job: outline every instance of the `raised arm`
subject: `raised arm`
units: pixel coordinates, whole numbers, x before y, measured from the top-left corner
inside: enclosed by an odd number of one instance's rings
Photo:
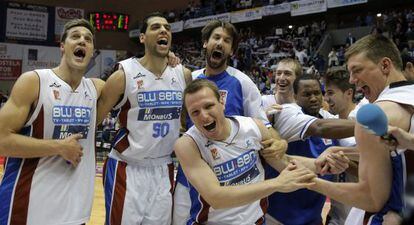
[[[112,74],[105,83],[102,89],[101,94],[98,100],[97,109],[97,124],[99,124],[103,121],[106,116],[112,109],[121,98],[123,96],[125,89],[125,74],[123,70],[119,69]]]
[[[245,185],[233,186],[221,186],[213,171],[202,158],[196,145],[190,137],[183,135],[176,143],[174,149],[186,176],[189,181],[212,207],[216,209],[242,206],[263,198],[276,191],[283,192],[287,192],[299,189],[305,187],[314,176],[302,170],[295,169],[295,165],[289,165],[287,169],[283,171],[281,175],[277,178],[263,181],[258,183]]]
[[[77,140],[83,136],[80,134],[73,135],[65,139],[59,140],[48,139],[48,140],[34,138],[18,134],[28,120],[38,101],[40,85],[39,84],[39,76],[33,71],[21,75],[16,82],[10,95],[9,99],[0,111],[0,155],[10,157],[29,158],[59,155],[70,162],[75,165],[79,162],[82,155],[82,150]]]

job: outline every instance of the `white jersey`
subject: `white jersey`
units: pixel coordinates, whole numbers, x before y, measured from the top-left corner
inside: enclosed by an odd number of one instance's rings
[[[85,223],[89,220],[94,193],[95,161],[94,149],[97,95],[95,86],[90,79],[82,78],[81,82],[74,92],[71,87],[61,79],[50,69],[36,70],[40,80],[40,88],[37,106],[28,121],[22,129],[21,134],[40,139],[61,139],[76,133],[82,133],[84,137],[78,141],[83,148],[83,156],[81,162],[75,167],[68,163],[60,156],[24,159],[18,158],[7,158],[4,178],[0,186],[0,224],[67,225],[77,225]]]
[[[283,109],[279,112],[274,115],[274,121],[273,127],[280,133],[281,137],[289,142],[290,142],[306,139],[305,134],[308,128],[317,118],[306,114],[302,112],[302,108],[295,103],[289,103],[287,104],[282,104]],[[262,95],[263,109],[265,110],[276,103],[277,105],[274,95]]]
[[[179,135],[180,122],[179,119],[182,105],[183,91],[185,87],[185,82],[182,64],[175,67],[167,66],[161,77],[159,78],[145,68],[139,63],[137,58],[133,57],[120,62],[125,73],[125,78],[126,82],[124,96],[120,103],[115,106],[114,109],[120,109],[119,117],[121,128],[114,141],[114,145],[110,156],[122,161],[140,163],[148,162],[149,159],[156,164],[163,164],[167,161],[170,161],[170,156],[174,144]]]
[[[228,117],[231,121],[231,133],[228,139],[222,142],[209,140],[194,126],[185,133],[194,140],[198,147],[202,157],[214,172],[221,186],[245,185],[260,182],[264,180],[264,171],[259,156],[259,150],[262,148],[261,143],[262,137],[259,129],[253,119],[249,117],[234,116],[236,117]],[[201,196],[191,196],[195,193],[190,192],[193,206],[198,204],[198,207],[192,207],[191,216],[191,220],[200,224],[253,224],[264,215],[260,199],[254,202],[240,207],[216,210],[212,208],[203,200]],[[186,224],[191,224],[190,221]],[[202,212],[209,212],[207,214]]]

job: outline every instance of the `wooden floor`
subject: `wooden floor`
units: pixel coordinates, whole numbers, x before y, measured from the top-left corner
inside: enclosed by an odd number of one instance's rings
[[[91,218],[91,219],[89,223],[86,224],[90,225],[104,225],[105,217],[104,193],[103,191],[102,178],[103,177],[99,176],[98,175],[95,179],[95,194],[92,211]]]
[[[86,224],[91,225],[104,225],[105,217],[104,196],[102,181],[102,178],[98,171],[98,175],[95,179],[95,193],[92,211],[91,218],[90,222]],[[330,207],[330,203],[326,201],[322,214],[324,219],[326,218],[326,214]],[[1,165],[0,167],[0,180],[1,180],[3,173],[3,169]]]

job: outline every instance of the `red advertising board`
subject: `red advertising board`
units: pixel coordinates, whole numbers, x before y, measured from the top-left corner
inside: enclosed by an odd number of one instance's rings
[[[19,77],[22,72],[22,60],[12,59],[0,59],[0,80],[15,80]]]

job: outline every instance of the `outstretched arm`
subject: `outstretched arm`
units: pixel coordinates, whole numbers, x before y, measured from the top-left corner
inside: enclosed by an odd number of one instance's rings
[[[242,206],[266,197],[276,191],[287,192],[299,189],[311,185],[311,181],[315,176],[304,169],[298,169],[292,164],[287,167],[278,178],[267,180],[253,184],[233,186],[221,186],[216,176],[213,171],[206,162],[202,159],[197,146],[191,138],[185,135],[176,142],[174,149],[185,174],[189,181],[212,207],[216,209]]]
[[[385,205],[390,193],[393,174],[389,150],[389,147],[382,143],[377,136],[370,134],[358,124],[355,129],[355,135],[358,149],[360,153],[359,170],[359,183],[333,183],[323,180],[317,179],[317,184],[312,189],[343,203],[357,207],[368,211],[375,212],[379,211]],[[387,116],[389,123],[405,130],[408,129],[409,123],[410,113],[396,103],[383,101],[385,102],[376,103],[383,109]]]
[[[354,136],[354,132],[355,122],[351,120],[337,119],[317,119],[310,125],[305,134],[307,136],[314,136],[332,139],[336,139],[349,137]]]

